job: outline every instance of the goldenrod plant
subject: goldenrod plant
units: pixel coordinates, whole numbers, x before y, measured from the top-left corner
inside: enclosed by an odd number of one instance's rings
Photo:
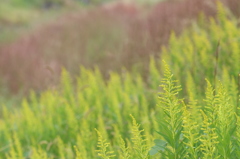
[[[160,85],[164,91],[160,94],[159,98],[160,104],[159,102],[159,107],[161,107],[161,111],[159,119],[160,131],[158,131],[158,132],[166,142],[166,146],[162,154],[168,158],[172,158],[176,159],[181,157],[185,155],[185,151],[183,151],[184,147],[182,134],[183,128],[182,124],[183,122],[183,110],[181,106],[181,100],[176,96],[178,96],[178,92],[181,90],[181,86],[177,85],[177,81],[173,79],[173,75],[170,70],[167,64],[164,62],[165,69],[164,73],[164,77],[162,80],[162,85]]]
[[[115,152],[109,151],[108,152],[107,148],[109,145],[109,143],[106,143],[106,141],[98,130],[96,130],[98,135],[98,146],[96,146],[100,149],[95,151],[99,152],[98,153],[98,157],[99,156],[103,159],[109,159],[115,156],[114,153]]]
[[[130,158],[129,151],[129,147],[126,147],[126,143],[125,142],[122,138],[121,136],[120,139],[120,146],[121,150],[120,159],[129,159]]]
[[[104,80],[98,68],[91,71],[81,66],[79,76],[73,79],[66,69],[62,69],[62,78],[58,88],[47,90],[41,93],[33,92],[20,103],[18,108],[12,108],[2,105],[0,116],[0,158],[5,159],[65,159],[98,159],[102,158],[109,159],[192,159],[207,158],[232,159],[239,158],[240,152],[240,126],[239,89],[240,51],[239,42],[240,30],[235,19],[227,19],[226,13],[219,3],[219,19],[213,19],[206,21],[209,25],[200,26],[196,24],[178,37],[172,33],[169,45],[164,47],[161,56],[167,62],[151,57],[149,76],[144,78],[137,72],[110,73],[108,80]],[[218,60],[216,61],[216,50],[219,41],[219,47]]]
[[[159,127],[158,133],[161,135],[161,139],[155,140],[155,145],[150,152],[153,155],[160,153],[163,158],[175,159],[186,158],[202,158],[206,159],[211,158],[235,158],[240,153],[235,149],[239,147],[238,128],[239,117],[236,118],[237,109],[232,105],[231,98],[221,82],[216,83],[218,88],[214,89],[210,82],[206,80],[207,84],[206,91],[206,99],[202,99],[205,103],[198,111],[192,112],[192,106],[185,105],[182,100],[182,105],[176,95],[178,94],[179,86],[173,85],[172,75],[167,65],[166,67],[164,77],[162,82],[163,92],[159,98],[162,109],[160,109],[161,118],[158,119]],[[195,118],[195,115],[201,116],[201,119]]]
[[[203,131],[203,134],[202,134],[200,139],[201,143],[201,153],[203,153],[198,155],[205,159],[210,158],[220,158],[220,155],[219,157],[217,147],[218,141],[218,137],[216,133],[216,129],[215,127],[211,127],[211,122],[209,122],[207,115],[204,114],[204,112],[202,112],[203,116],[203,122],[201,130]]]
[[[131,139],[133,143],[133,148],[135,152],[135,157],[141,159],[148,159],[149,154],[148,153],[149,149],[148,151],[148,145],[147,147],[146,140],[148,139],[143,139],[146,137],[141,133],[145,130],[139,130],[140,125],[137,123],[135,118],[131,115],[133,121],[132,126],[132,135],[133,137]]]

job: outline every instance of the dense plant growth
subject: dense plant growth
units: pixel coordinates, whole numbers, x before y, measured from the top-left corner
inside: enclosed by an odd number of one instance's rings
[[[170,34],[173,30],[177,36],[181,33],[183,29],[190,26],[193,21],[198,19],[200,12],[205,15],[207,19],[212,16],[215,18],[216,12],[215,0],[184,0],[178,1],[168,0],[150,7],[140,7],[136,4],[132,3],[111,3],[87,10],[83,8],[75,9],[71,9],[71,12],[67,14],[58,13],[58,18],[42,26],[38,26],[37,29],[33,29],[28,35],[21,37],[10,44],[0,48],[0,75],[2,78],[2,87],[7,87],[12,94],[23,90],[27,92],[30,88],[39,91],[55,84],[59,81],[61,67],[65,67],[71,74],[76,75],[80,64],[88,68],[93,68],[96,64],[104,75],[108,77],[108,72],[113,70],[120,72],[123,66],[129,70],[141,71],[146,77],[148,68],[150,55],[157,57],[161,54],[161,46],[168,44]],[[37,10],[26,10],[25,8],[13,9],[4,8],[4,5],[0,5],[0,25],[2,21],[10,24],[0,30],[10,33],[16,32],[12,28],[26,27],[25,21],[29,21],[29,19],[40,20],[39,14],[43,16],[45,12]],[[237,13],[240,9],[239,5],[240,1],[234,0],[222,0],[229,8],[229,12]],[[3,33],[0,38],[6,40],[7,36]],[[36,22],[40,25],[43,22]],[[205,20],[204,23],[210,23]],[[20,71],[19,65],[22,66]],[[16,0],[20,2],[24,0]]]
[[[161,56],[166,62],[152,58],[150,62],[148,81],[146,85],[138,71],[130,73],[126,71],[121,74],[111,73],[108,81],[104,80],[98,68],[93,71],[80,67],[80,75],[76,77],[77,85],[72,84],[73,79],[65,69],[62,70],[61,84],[59,88],[51,89],[40,94],[32,92],[29,98],[23,100],[20,109],[10,109],[3,105],[0,122],[0,157],[11,159],[30,158],[34,159],[51,158],[74,158],[79,159],[104,158],[142,159],[167,158],[173,159],[182,158],[236,158],[240,153],[239,149],[240,145],[239,92],[239,74],[240,68],[239,64],[240,56],[239,40],[240,30],[237,26],[236,19],[229,20],[222,5],[218,3],[218,21],[212,19],[208,26],[203,19],[200,25],[194,25],[191,29],[186,31],[178,38],[172,34],[168,48],[163,46],[163,52]],[[159,83],[161,89],[157,90]],[[156,92],[160,92],[159,97]]]

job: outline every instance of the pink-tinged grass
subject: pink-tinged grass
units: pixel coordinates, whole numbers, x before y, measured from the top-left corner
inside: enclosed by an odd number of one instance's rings
[[[30,34],[20,38],[13,43],[0,48],[0,75],[3,81],[7,81],[6,87],[12,92],[27,91],[31,88],[37,90],[41,90],[55,85],[58,81],[61,68],[64,67],[73,74],[79,73],[79,66],[83,65],[89,68],[92,68],[97,65],[107,78],[110,71],[121,71],[123,66],[130,70],[141,71],[146,77],[148,68],[150,54],[159,57],[162,45],[167,45],[170,33],[173,31],[178,35],[185,28],[190,25],[193,21],[198,19],[201,12],[207,16],[215,16],[216,12],[215,1],[199,0],[185,0],[187,1],[167,2],[163,2],[156,5],[151,8],[140,7],[134,4],[114,3],[105,5],[85,11],[74,12],[60,17],[30,33]],[[239,3],[233,0],[225,1],[223,0],[233,13],[239,16],[237,7]]]

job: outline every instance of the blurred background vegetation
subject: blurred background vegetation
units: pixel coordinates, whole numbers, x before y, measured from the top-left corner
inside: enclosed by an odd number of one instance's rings
[[[232,117],[240,112],[234,110],[239,103],[239,79],[237,79],[240,69],[240,37],[239,21],[240,17],[240,0],[134,0],[11,0],[1,0],[0,5],[0,109],[0,158],[45,158],[41,156],[35,157],[35,154],[48,155],[49,158],[74,158],[75,152],[72,145],[77,145],[81,153],[85,154],[85,158],[96,158],[97,137],[94,130],[95,127],[102,133],[104,138],[112,144],[112,148],[120,152],[118,138],[121,133],[125,138],[133,159],[138,158],[139,151],[132,151],[135,144],[129,140],[131,137],[130,130],[132,126],[129,114],[132,114],[145,130],[148,146],[153,145],[153,139],[157,138],[155,131],[159,128],[158,121],[165,121],[160,118],[162,114],[157,106],[158,100],[158,87],[161,82],[163,70],[162,58],[167,62],[174,75],[174,79],[178,79],[183,89],[178,95],[182,98],[191,112],[194,119],[189,127],[198,125],[201,136],[209,134],[199,128],[209,123],[203,124],[199,110],[209,109],[208,114],[214,114],[213,108],[224,118],[219,118],[219,144],[216,149],[222,156],[223,148],[230,149],[227,145],[231,145],[231,153],[238,156],[239,139],[238,126],[235,135],[229,136],[234,132],[232,128],[227,130],[222,126],[222,121],[235,122]],[[217,91],[208,88],[207,103],[205,99],[206,77]],[[182,130],[174,128],[172,132],[177,133],[177,143],[181,137],[180,133]],[[226,92],[216,80],[220,79],[226,87]],[[178,115],[178,105],[173,104]],[[229,141],[222,144],[223,138]],[[189,113],[184,113],[187,117],[191,117]]]
[[[109,73],[113,71],[120,72],[124,69],[141,72],[142,76],[147,80],[150,55],[158,59],[161,54],[161,47],[168,44],[170,33],[173,32],[178,36],[184,28],[188,27],[197,22],[201,21],[201,18],[215,17],[217,10],[214,4],[216,0],[111,0],[1,0],[0,7],[0,93],[6,96],[15,96],[20,97],[29,93],[32,89],[38,92],[48,88],[54,88],[59,82],[60,73],[62,68],[66,68],[71,74],[75,75],[79,74],[79,66],[82,65],[91,69],[98,66],[105,78],[109,78]],[[230,15],[234,15],[238,20],[240,13],[240,1],[236,0],[221,0],[228,9]]]

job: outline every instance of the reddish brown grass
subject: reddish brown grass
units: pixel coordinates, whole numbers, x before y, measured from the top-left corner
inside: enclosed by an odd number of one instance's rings
[[[58,80],[61,71],[61,67],[66,67],[70,72],[74,74],[78,73],[80,64],[92,69],[94,65],[98,65],[101,71],[107,75],[109,71],[113,70],[120,71],[123,66],[130,69],[134,66],[134,69],[138,69],[146,72],[148,64],[149,55],[155,55],[159,54],[161,45],[167,44],[170,32],[174,31],[178,34],[186,27],[190,25],[191,21],[198,19],[200,10],[208,16],[214,16],[216,12],[214,1],[204,0],[185,0],[187,1],[167,2],[160,3],[149,10],[147,15],[138,6],[131,4],[115,3],[103,6],[87,11],[81,11],[63,16],[48,24],[34,31],[27,36],[20,38],[13,43],[5,46],[0,49],[0,75],[3,80],[7,82],[7,86],[13,92],[17,92],[20,90],[28,91],[30,87],[36,90],[40,90],[55,84]],[[235,0],[223,1],[230,7],[233,13],[239,16],[239,12],[238,7],[240,3]]]

